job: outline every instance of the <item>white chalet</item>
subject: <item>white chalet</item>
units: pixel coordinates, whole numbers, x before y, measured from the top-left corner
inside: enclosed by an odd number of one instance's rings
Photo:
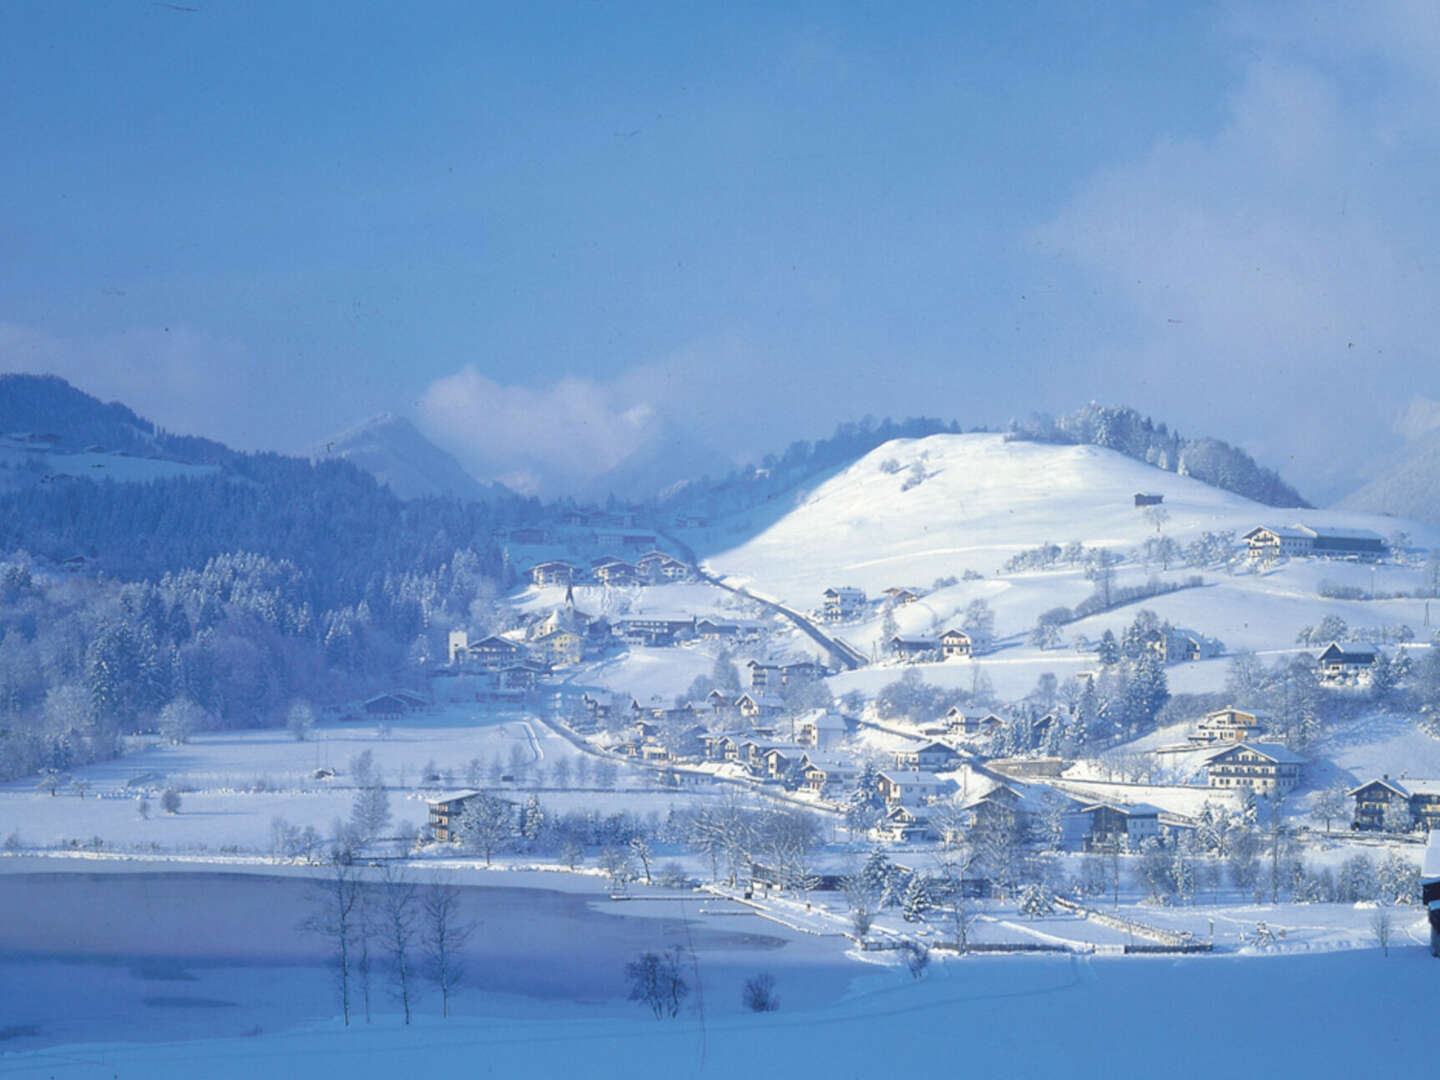
[[[827,622],[839,622],[855,618],[862,614],[866,606],[866,595],[862,589],[855,587],[841,586],[827,588],[822,595],[822,617]]]
[[[1257,742],[1240,742],[1211,754],[1205,764],[1210,787],[1233,789],[1249,788],[1259,795],[1272,796],[1289,794],[1297,786],[1306,759],[1282,746]]]

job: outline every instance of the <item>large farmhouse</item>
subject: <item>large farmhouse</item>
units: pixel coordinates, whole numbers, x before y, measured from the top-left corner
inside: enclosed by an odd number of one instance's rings
[[[1383,537],[1371,530],[1328,527],[1315,527],[1293,524],[1286,526],[1260,525],[1243,535],[1243,539],[1247,542],[1250,556],[1256,558],[1280,555],[1381,558],[1386,553],[1386,543]]]
[[[1205,763],[1210,788],[1250,789],[1258,795],[1273,797],[1286,795],[1297,786],[1305,759],[1282,746],[1257,742],[1241,742],[1214,753]]]

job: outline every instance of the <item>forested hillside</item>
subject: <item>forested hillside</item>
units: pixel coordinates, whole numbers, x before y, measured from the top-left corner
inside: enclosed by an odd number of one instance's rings
[[[1087,444],[1112,449],[1165,470],[1184,475],[1268,505],[1280,507],[1306,507],[1310,505],[1272,470],[1258,465],[1247,453],[1211,436],[1190,440],[1126,406],[1102,406],[1092,403],[1057,419],[1039,414],[1025,422],[1012,422],[1007,437],[1016,440],[1076,445]]]
[[[103,403],[56,376],[0,374],[0,434],[50,435],[58,437],[55,446],[73,450],[91,446],[143,456],[160,456],[196,464],[224,464],[236,455],[222,444],[208,439],[166,433],[119,402]]]

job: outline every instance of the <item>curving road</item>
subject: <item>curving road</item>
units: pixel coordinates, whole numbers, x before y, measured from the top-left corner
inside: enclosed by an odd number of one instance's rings
[[[854,671],[867,663],[868,659],[851,645],[824,632],[808,617],[780,603],[753,594],[742,586],[732,585],[702,568],[692,548],[673,535],[657,527],[654,531],[671,543],[682,555],[692,571],[699,579],[752,601],[790,621],[822,648],[841,669]]]

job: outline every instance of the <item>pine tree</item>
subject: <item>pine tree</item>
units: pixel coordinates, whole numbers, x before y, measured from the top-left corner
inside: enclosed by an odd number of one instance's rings
[[[1112,666],[1118,663],[1120,653],[1119,646],[1112,631],[1107,628],[1102,635],[1099,645],[1099,661],[1102,666]]]
[[[892,865],[882,850],[874,848],[860,871],[859,878],[861,888],[872,904],[877,903],[885,891],[893,870]]]
[[[923,921],[925,914],[935,906],[925,877],[919,873],[914,873],[910,877],[904,892],[902,903],[902,915],[906,922],[916,922]]]
[[[523,840],[532,845],[540,839],[544,825],[544,814],[537,795],[532,793],[520,813],[520,833]]]

